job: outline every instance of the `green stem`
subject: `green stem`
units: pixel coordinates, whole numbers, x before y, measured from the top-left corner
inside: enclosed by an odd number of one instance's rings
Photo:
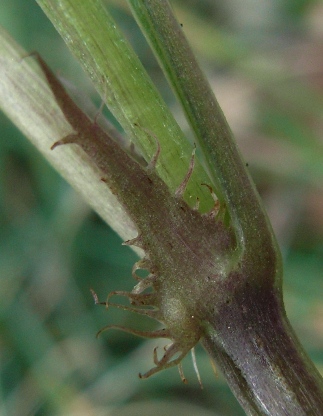
[[[227,206],[237,236],[237,240],[244,257],[249,259],[254,265],[260,261],[269,257],[276,262],[279,269],[280,258],[279,251],[268,220],[262,206],[259,196],[243,162],[229,127],[220,107],[191,50],[184,35],[183,30],[175,18],[167,0],[128,0],[135,16],[142,30],[154,51],[185,111],[188,119],[196,135],[198,142],[202,149],[214,182],[219,199]]]

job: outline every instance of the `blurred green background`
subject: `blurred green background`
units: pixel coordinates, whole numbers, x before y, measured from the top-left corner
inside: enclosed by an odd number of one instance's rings
[[[179,416],[244,415],[220,374],[214,375],[209,359],[201,347],[197,348],[197,359],[204,386],[200,389],[188,357],[183,367],[190,384],[182,384],[175,368],[163,372],[146,381],[139,381],[138,373],[149,369],[152,364],[152,350],[158,341],[146,341],[118,331],[107,332],[97,340],[94,335],[103,326],[111,322],[136,328],[151,328],[155,325],[123,311],[109,310],[94,305],[89,289],[93,288],[103,301],[111,290],[130,290],[134,284],[130,270],[137,256],[128,248],[121,246],[120,240],[43,159],[1,112],[0,122],[0,416],[46,415],[123,416],[175,414]],[[287,313],[301,341],[318,368],[323,372],[323,109],[323,1],[308,0],[173,0],[172,4],[223,108],[265,203],[283,253],[285,265],[284,293]],[[37,50],[53,68],[100,104],[90,84],[34,0],[1,0],[0,22],[27,51]],[[187,126],[182,113],[124,2],[120,0],[106,0],[107,6],[129,39],[184,130]]]

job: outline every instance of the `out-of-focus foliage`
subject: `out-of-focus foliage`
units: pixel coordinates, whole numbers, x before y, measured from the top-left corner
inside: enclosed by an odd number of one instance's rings
[[[220,375],[215,376],[208,358],[201,347],[196,353],[205,389],[200,390],[188,358],[183,368],[190,383],[183,386],[175,368],[140,382],[137,373],[148,369],[152,362],[152,352],[155,342],[141,340],[121,332],[111,331],[96,339],[95,334],[102,326],[114,322],[137,328],[152,327],[153,323],[124,312],[93,305],[89,289],[93,288],[103,301],[110,290],[132,288],[131,268],[136,257],[100,219],[85,206],[78,196],[47,164],[1,113],[0,165],[0,415],[105,415],[122,416],[175,414],[180,415],[243,415],[242,411]],[[323,370],[323,102],[323,3],[315,0],[173,0],[174,9],[209,79],[229,121],[266,205],[282,249],[285,262],[284,292],[287,312],[303,344],[318,367]],[[0,22],[28,51],[37,50],[53,68],[89,96],[94,96],[89,83],[52,27],[33,0],[2,0]],[[106,0],[107,5],[126,34],[182,126],[187,127],[177,104],[124,2],[117,0]]]

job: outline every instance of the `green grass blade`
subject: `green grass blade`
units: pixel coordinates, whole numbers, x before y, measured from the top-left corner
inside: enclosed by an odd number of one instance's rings
[[[147,135],[146,128],[157,137],[161,147],[161,154],[157,164],[157,171],[172,190],[176,189],[187,172],[192,151],[192,145],[187,141],[177,123],[157,91],[134,52],[118,29],[112,18],[99,0],[84,1],[70,0],[53,1],[49,0],[36,0],[55,26],[69,47],[91,79],[95,87],[127,134],[139,148],[146,159],[152,158],[156,150],[156,139]],[[200,200],[202,212],[212,208],[212,200],[208,191],[201,183],[210,181],[201,165],[197,163],[187,189],[187,201],[191,197],[191,206],[195,203],[197,196]]]

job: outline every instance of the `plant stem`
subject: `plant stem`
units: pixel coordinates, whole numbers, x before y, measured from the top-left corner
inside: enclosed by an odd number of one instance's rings
[[[237,240],[244,257],[259,265],[259,260],[270,257],[276,262],[279,269],[280,258],[279,251],[268,220],[262,206],[259,196],[242,160],[231,131],[220,107],[185,38],[182,28],[176,20],[167,0],[128,0],[138,23],[154,51],[185,111],[188,119],[196,135],[198,142],[202,149],[216,188],[216,193],[221,202],[226,205],[233,225],[237,235]]]
[[[240,402],[248,414],[263,415],[323,415],[323,387],[321,377],[301,347],[285,316],[281,288],[282,268],[280,251],[257,192],[238,151],[230,129],[221,110],[188,45],[181,27],[174,17],[167,0],[128,0],[139,24],[156,54],[185,111],[203,151],[220,200],[228,209],[232,225],[237,237],[237,265],[226,278],[227,288],[222,294],[231,298],[206,319],[209,325],[202,343],[219,365]],[[240,278],[245,282],[233,290],[234,285]]]
[[[319,416],[323,414],[323,383],[320,375],[301,346],[290,325],[284,311],[282,303],[277,300],[277,294],[268,287],[262,288],[254,288],[248,285],[243,291],[236,293],[233,302],[222,308],[217,315],[210,319],[210,328],[202,343],[205,348],[214,359],[225,376],[234,393],[248,415],[303,416],[315,415]]]
[[[285,316],[281,288],[282,267],[278,247],[254,186],[243,163],[223,114],[188,46],[180,26],[174,18],[167,0],[129,0],[140,24],[159,57],[161,63],[181,101],[202,148],[223,209],[228,213],[227,224],[222,224],[222,217],[203,216],[190,210],[170,193],[181,181],[187,171],[191,150],[175,122],[146,79],[141,67],[98,0],[80,2],[76,0],[38,0],[91,77],[101,94],[105,97],[104,84],[108,83],[110,107],[127,132],[137,138],[144,155],[150,159],[155,152],[156,144],[143,129],[135,129],[134,123],[151,130],[160,140],[162,151],[156,170],[160,177],[140,170],[149,192],[157,198],[148,198],[147,211],[143,215],[141,205],[137,198],[137,189],[143,181],[132,182],[133,209],[143,235],[139,238],[148,254],[151,269],[162,271],[152,280],[158,290],[164,283],[163,292],[150,297],[158,300],[157,309],[163,311],[176,335],[174,346],[188,349],[203,335],[203,344],[219,365],[241,404],[250,415],[323,415],[323,388],[321,378],[300,346]],[[9,107],[11,114],[20,113],[17,102],[30,103],[36,117],[29,126],[41,121],[40,137],[44,132],[44,119],[50,115],[42,109],[46,100],[36,101],[35,91],[43,91],[39,96],[48,94],[48,88],[42,89],[42,78],[25,63],[18,62],[22,55],[15,52],[15,66],[22,65],[25,85],[20,85],[19,72],[10,73],[8,60],[2,60],[3,75],[2,81],[3,105]],[[49,107],[55,114],[53,124],[58,122],[59,128],[46,130],[45,155],[53,141],[70,133],[50,94]],[[210,195],[199,186],[209,178],[199,164],[194,171],[188,187],[192,196],[199,196],[205,208],[209,205]],[[91,144],[91,131],[97,127],[88,121],[73,128],[79,135],[86,134],[86,148],[102,161],[105,155]],[[134,178],[126,160],[123,171],[118,172],[118,161],[110,151],[107,170],[113,166],[113,186],[123,174],[126,180]],[[19,126],[25,126],[28,109],[23,106],[23,122],[15,115]],[[181,305],[174,317],[167,301],[176,299],[169,304]],[[76,163],[68,175],[82,175]],[[129,187],[121,184],[124,206]],[[147,287],[144,282],[136,294],[142,300],[141,292]],[[54,152],[61,155],[69,153],[65,147]],[[10,93],[7,87],[16,91],[14,104]],[[165,200],[170,201],[163,211],[159,208]],[[72,153],[61,163],[68,165]],[[96,171],[96,188],[101,175]],[[142,200],[148,194],[142,186]],[[183,315],[187,324],[183,331],[182,319]],[[160,232],[160,224],[165,218],[164,227]],[[157,371],[159,362],[155,362]]]

